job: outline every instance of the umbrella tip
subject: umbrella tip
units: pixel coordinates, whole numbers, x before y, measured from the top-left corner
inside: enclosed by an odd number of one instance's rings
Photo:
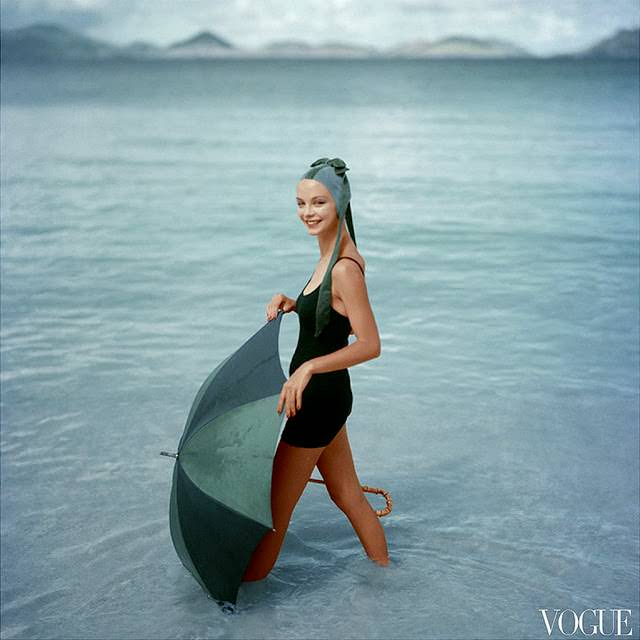
[[[160,451],[160,455],[162,455],[175,458],[177,459],[178,457],[178,453],[173,453],[165,451]]]
[[[213,597],[209,594],[207,594],[207,598],[216,602],[216,603],[220,608],[223,613],[228,614],[234,614],[236,611],[236,605],[231,602],[217,599]]]

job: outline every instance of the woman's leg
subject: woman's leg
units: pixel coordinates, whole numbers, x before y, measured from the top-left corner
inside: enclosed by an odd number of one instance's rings
[[[378,517],[365,496],[355,470],[351,449],[349,443],[345,424],[319,457],[317,464],[331,498],[346,515],[356,532],[369,558],[381,565],[387,565],[389,561],[387,546],[384,531]]]
[[[280,440],[274,458],[272,475],[271,504],[273,521],[275,532],[270,531],[263,538],[256,548],[242,579],[246,581],[260,580],[267,576],[275,563],[280,551],[292,513],[307,484],[318,459],[325,447],[311,448],[295,447]]]

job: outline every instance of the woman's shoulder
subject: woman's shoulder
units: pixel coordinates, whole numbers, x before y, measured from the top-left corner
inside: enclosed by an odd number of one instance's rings
[[[366,262],[363,256],[358,252],[353,251],[349,251],[339,255],[334,266],[335,269],[338,264],[343,265],[337,268],[340,269],[349,269],[349,263],[353,264],[353,262],[357,263],[357,264],[364,275],[366,267]],[[343,258],[348,258],[348,260],[343,260]],[[355,264],[352,267],[357,268]]]

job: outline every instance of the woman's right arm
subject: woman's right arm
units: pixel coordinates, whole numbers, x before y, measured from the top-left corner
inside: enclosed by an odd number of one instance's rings
[[[277,293],[272,298],[266,307],[266,313],[267,321],[274,319],[277,315],[277,311],[281,309],[285,313],[293,311],[296,311],[296,301],[281,293]]]

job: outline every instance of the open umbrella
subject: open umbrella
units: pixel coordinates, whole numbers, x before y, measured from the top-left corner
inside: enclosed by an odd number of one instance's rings
[[[270,501],[272,462],[283,414],[278,414],[276,408],[281,388],[286,380],[279,358],[278,339],[283,311],[268,322],[238,349],[219,364],[204,381],[195,397],[176,453],[160,452],[175,457],[170,502],[170,531],[173,544],[181,561],[208,594],[217,600],[235,603],[242,576],[255,548],[265,533],[273,528]]]
[[[279,415],[276,410],[282,386],[286,380],[279,357],[278,339],[283,313],[280,309],[276,318],[268,322],[238,349],[219,364],[209,375],[199,389],[193,402],[176,453],[161,451],[161,455],[175,457],[170,498],[170,531],[173,544],[181,561],[209,596],[216,600],[235,604],[244,572],[256,547],[264,535],[273,528],[271,509],[271,481],[273,458],[284,413]],[[392,501],[387,491],[364,485],[363,491],[382,494],[386,500],[386,508],[375,512],[381,517],[391,511]],[[309,482],[324,483],[311,478]]]

